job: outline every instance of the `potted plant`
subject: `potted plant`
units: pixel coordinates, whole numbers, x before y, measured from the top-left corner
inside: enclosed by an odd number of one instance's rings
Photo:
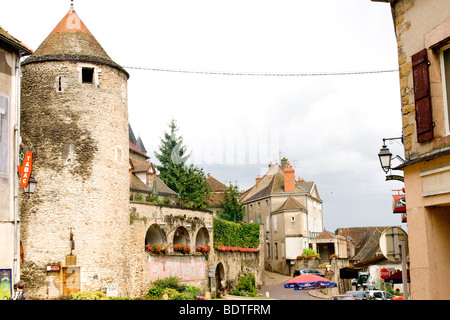
[[[176,244],[173,246],[174,252],[178,252],[184,254],[189,253],[190,251],[190,246],[188,245],[180,244]]]
[[[145,247],[145,251],[152,254],[166,254],[168,251],[168,249],[166,245],[164,244],[147,244]]]
[[[198,245],[195,249],[196,252],[200,252],[201,253],[206,254],[210,253],[211,249],[211,247],[207,244],[203,245]]]

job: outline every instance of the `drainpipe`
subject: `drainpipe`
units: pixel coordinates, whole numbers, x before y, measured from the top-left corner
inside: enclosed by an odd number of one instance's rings
[[[20,134],[19,126],[20,122],[20,61],[23,55],[20,51],[16,59],[15,72],[15,85],[16,89],[15,104],[16,114],[14,126],[14,138],[15,142],[14,147],[14,159],[13,170],[17,170],[19,158]],[[19,245],[18,228],[19,216],[18,212],[19,206],[18,207],[19,195],[19,180],[17,172],[13,172],[14,180],[13,184],[14,188],[14,252],[12,278],[14,285],[18,280],[19,271],[18,260],[18,249]]]
[[[269,218],[270,236],[270,247],[269,252],[271,252],[271,258],[272,262],[271,264],[272,272],[274,271],[273,268],[274,270],[273,264],[274,266],[274,260],[273,241],[273,222],[271,197],[270,196],[270,200],[269,205],[270,203],[269,210]]]

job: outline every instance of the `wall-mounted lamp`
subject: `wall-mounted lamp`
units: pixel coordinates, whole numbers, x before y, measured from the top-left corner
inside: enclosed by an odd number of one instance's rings
[[[382,168],[385,173],[387,173],[391,170],[391,166],[392,154],[388,148],[387,147],[385,141],[388,140],[393,140],[400,139],[403,143],[403,138],[401,137],[398,137],[394,138],[383,138],[383,145],[378,155],[380,162]],[[404,160],[403,159],[397,155],[393,159],[398,158],[402,161]]]
[[[166,227],[166,223],[164,222],[160,222],[159,225],[161,229],[164,229]]]
[[[187,224],[186,227],[187,230],[190,231],[192,230],[192,225],[191,224]]]
[[[209,232],[212,232],[213,230],[213,226],[211,225],[210,224],[207,228]]]
[[[28,198],[30,198],[30,195],[33,194],[34,194],[37,184],[37,181],[32,177],[30,177],[26,188],[24,188],[24,193],[28,194]]]

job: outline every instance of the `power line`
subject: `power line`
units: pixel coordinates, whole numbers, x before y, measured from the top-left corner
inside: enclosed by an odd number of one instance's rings
[[[310,72],[288,73],[262,73],[240,72],[233,72],[211,71],[203,71],[185,70],[167,69],[146,67],[124,66],[122,68],[129,69],[144,70],[148,71],[163,72],[194,74],[217,75],[236,76],[257,76],[280,77],[294,77],[317,76],[332,76],[353,75],[372,74],[387,73],[398,72],[398,69],[393,69],[365,71],[353,71],[331,72]]]

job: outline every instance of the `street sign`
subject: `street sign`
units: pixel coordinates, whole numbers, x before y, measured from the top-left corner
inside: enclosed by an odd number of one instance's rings
[[[379,274],[380,278],[384,280],[385,279],[389,278],[390,274],[389,270],[385,268],[383,268],[379,270]]]
[[[379,242],[380,248],[383,254],[388,260],[397,262],[402,260],[401,254],[401,250],[399,246],[403,240],[404,241],[405,247],[405,253],[408,254],[408,237],[405,231],[398,227],[391,227],[384,230],[380,237]]]

